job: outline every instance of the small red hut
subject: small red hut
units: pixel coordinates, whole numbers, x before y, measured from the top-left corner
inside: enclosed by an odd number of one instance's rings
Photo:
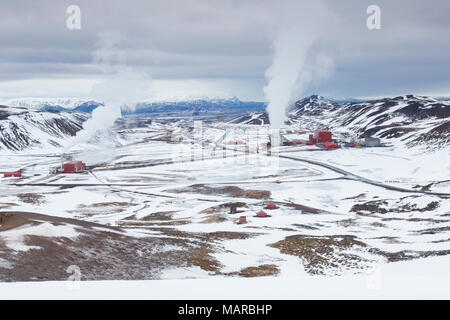
[[[269,215],[265,212],[262,210],[260,211],[256,214],[256,217],[260,218],[269,217]]]
[[[276,203],[270,202],[265,206],[265,209],[267,209],[271,210],[279,208],[274,204]]]

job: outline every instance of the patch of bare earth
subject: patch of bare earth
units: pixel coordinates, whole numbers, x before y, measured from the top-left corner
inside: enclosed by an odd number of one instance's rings
[[[264,199],[270,198],[271,192],[266,190],[245,190],[239,187],[235,186],[221,186],[213,185],[195,184],[188,187],[181,189],[175,189],[169,190],[170,192],[181,193],[195,193],[207,195],[222,196],[226,196],[236,198]]]
[[[162,211],[158,212],[152,213],[142,218],[138,219],[135,215],[127,217],[123,219],[118,221],[117,224],[122,227],[135,227],[158,226],[166,226],[183,225],[191,223],[190,219],[172,219],[173,213],[178,211]]]
[[[370,261],[354,253],[356,251],[365,251],[367,247],[365,243],[359,241],[353,236],[345,235],[323,236],[293,235],[285,238],[285,239],[269,245],[271,247],[278,248],[281,253],[297,256],[301,259],[305,269],[309,273],[319,275],[341,275],[345,270],[354,269],[363,269]]]
[[[269,245],[271,247],[278,248],[281,253],[297,256],[301,259],[306,272],[317,275],[341,275],[346,270],[353,270],[364,269],[376,260],[367,259],[367,254],[373,255],[374,259],[378,256],[384,259],[388,262],[394,262],[434,256],[450,255],[450,250],[424,251],[403,250],[396,252],[388,252],[374,247],[370,247],[365,243],[359,240],[355,236],[345,235],[317,236],[302,235],[293,235],[285,238],[285,239]],[[391,243],[401,243],[395,238],[385,237],[385,240]]]
[[[211,215],[213,216],[209,216],[200,221],[200,223],[208,224],[209,223],[219,223],[224,222],[228,220],[226,217],[219,215]]]
[[[7,266],[0,266],[0,281],[66,280],[69,275],[66,271],[71,264],[80,267],[82,280],[107,280],[120,279],[124,280],[153,279],[158,279],[162,271],[167,268],[182,267],[197,265],[209,270],[216,269],[212,266],[218,266],[218,262],[212,261],[207,262],[209,254],[213,248],[204,240],[172,237],[172,238],[154,236],[135,238],[127,234],[123,229],[116,227],[110,227],[89,222],[48,216],[27,212],[5,212],[0,214],[0,259],[7,262]],[[26,235],[26,228],[30,225],[38,225],[46,222],[54,226],[65,225],[73,227],[78,235],[74,237],[58,237],[46,236]],[[14,250],[7,245],[6,238],[2,237],[2,232],[18,228],[24,233],[23,244],[32,247],[26,251]],[[220,238],[220,235],[211,235],[210,238]],[[203,251],[198,250],[203,247]]]
[[[21,202],[35,205],[39,205],[45,202],[44,198],[42,195],[34,193],[19,193],[21,194],[17,194],[17,196]]]
[[[221,241],[225,240],[246,239],[260,235],[260,233],[232,232],[225,231],[207,232],[203,233],[199,232],[190,232],[182,231],[172,228],[167,228],[161,227],[159,228],[149,228],[152,230],[159,232],[165,236],[177,238],[183,241],[185,239],[190,241],[195,244],[195,247],[187,248],[189,255],[187,262],[188,266],[197,266],[206,271],[211,272],[217,275],[236,275],[232,274],[223,273],[220,271],[223,266],[212,254],[225,250],[221,244]]]
[[[312,214],[325,213],[326,211],[321,210],[300,204],[291,202],[275,202],[276,205],[291,208],[295,210],[301,211],[303,213],[310,213]]]
[[[73,210],[66,210],[70,213],[75,213],[87,216],[92,216],[99,213],[104,214],[105,212],[114,213],[119,213],[123,212],[127,209],[136,205],[130,202],[102,202],[98,203],[95,203],[87,205],[83,204],[78,205],[77,209]]]
[[[131,220],[119,220],[117,224],[121,227],[136,227],[157,226],[172,226],[190,224],[192,220],[184,219],[178,219],[180,220],[162,221],[153,221]]]
[[[439,201],[433,201],[429,203],[424,207],[420,208],[415,204],[403,204],[401,201],[409,197],[402,198],[396,203],[389,206],[388,202],[385,200],[374,200],[361,203],[353,205],[350,211],[355,212],[359,214],[364,213],[378,213],[383,214],[391,212],[400,213],[405,213],[415,211],[422,212],[433,211],[439,207]],[[416,197],[415,195],[411,197]]]
[[[205,214],[224,213],[228,213],[230,212],[230,208],[232,207],[236,208],[237,212],[237,214],[240,210],[240,208],[246,208],[248,207],[246,203],[242,202],[228,202],[226,203],[210,207],[199,212]]]
[[[188,266],[197,266],[206,271],[214,272],[218,274],[223,266],[219,263],[217,259],[216,259],[211,255],[215,252],[213,249],[207,246],[202,246],[198,248],[191,248],[189,251],[189,256],[187,262]]]
[[[274,276],[278,275],[280,271],[276,265],[270,264],[263,264],[263,265],[248,267],[240,270],[238,274],[239,276],[246,277],[259,277],[270,276]]]

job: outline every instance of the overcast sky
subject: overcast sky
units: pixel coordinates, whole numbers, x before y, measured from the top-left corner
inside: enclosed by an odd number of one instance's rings
[[[61,97],[65,96],[88,97],[92,86],[103,79],[102,71],[93,63],[93,53],[98,47],[99,34],[107,32],[121,34],[123,39],[120,45],[128,66],[147,73],[152,79],[153,93],[228,94],[246,100],[264,100],[263,88],[266,83],[265,71],[271,65],[273,53],[272,44],[280,24],[285,20],[278,0],[104,0],[65,0],[13,1],[1,0],[0,5],[0,98],[29,97]],[[333,59],[333,69],[328,78],[308,86],[301,96],[313,93],[336,98],[389,96],[411,93],[439,96],[450,96],[450,2],[446,0],[425,1],[421,0],[349,0],[331,1],[327,2],[333,15],[333,24],[322,16],[317,16],[328,30],[319,37],[308,54],[314,56],[316,49],[329,54]],[[81,9],[81,30],[70,30],[66,27],[67,7],[76,3]],[[370,30],[366,27],[367,7],[376,3],[381,9],[381,30]],[[308,1],[287,1],[293,15],[300,10],[308,10]],[[306,21],[301,32],[309,32]]]

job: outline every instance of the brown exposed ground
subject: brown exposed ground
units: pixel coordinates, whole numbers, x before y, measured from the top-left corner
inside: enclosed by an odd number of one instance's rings
[[[323,210],[321,210],[307,206],[291,202],[275,202],[275,204],[279,206],[283,206],[295,209],[300,211],[303,213],[311,213],[316,214],[321,213],[325,213],[325,211]]]
[[[229,240],[243,239],[247,239],[261,235],[261,233],[239,232],[223,231],[207,232],[203,233],[199,232],[193,232],[181,231],[174,228],[162,227],[152,227],[148,230],[157,231],[166,236],[198,240],[203,242],[210,243],[214,241]]]
[[[336,275],[340,274],[346,269],[353,269],[364,268],[364,262],[370,261],[355,254],[347,252],[348,249],[358,250],[362,251],[366,249],[366,244],[358,240],[353,236],[346,235],[324,236],[292,235],[285,238],[285,239],[269,245],[270,246],[279,249],[281,253],[293,255],[300,257],[307,272],[313,274],[332,274]]]
[[[134,220],[136,221],[130,220],[122,220],[117,222],[120,227],[137,227],[158,226],[172,226],[190,224],[192,220],[182,220],[162,221],[150,221]]]
[[[17,195],[17,196],[21,202],[37,205],[38,205],[45,202],[44,200],[44,196],[34,193],[21,193]]]
[[[369,263],[376,261],[367,259],[367,253],[373,255],[373,259],[381,258],[389,262],[401,261],[432,256],[450,255],[450,250],[424,251],[420,251],[404,250],[396,252],[388,252],[375,248],[369,246],[354,236],[346,235],[317,236],[303,235],[293,235],[285,238],[285,239],[269,245],[271,247],[278,248],[281,253],[297,256],[301,259],[306,272],[313,274],[340,275],[346,270],[352,269],[356,270],[365,268]],[[399,242],[394,238],[390,238],[386,237],[386,240],[392,243]],[[349,253],[349,249],[352,249],[352,253]]]
[[[199,184],[195,184],[188,187],[181,189],[176,189],[168,190],[169,192],[182,193],[193,193],[210,195],[219,196],[225,196],[239,198],[264,199],[269,199],[271,194],[270,191],[264,190],[244,190],[239,187],[235,186],[219,186]]]
[[[429,203],[425,206],[421,208],[414,204],[402,204],[402,200],[409,197],[399,199],[396,204],[395,202],[393,205],[389,206],[387,200],[374,200],[361,203],[353,205],[350,211],[353,212],[362,213],[366,212],[373,213],[379,213],[384,214],[390,212],[395,212],[399,213],[406,212],[417,211],[421,212],[432,211],[439,207],[439,201],[433,201]]]
[[[165,268],[184,267],[195,265],[209,271],[217,271],[221,265],[211,256],[214,248],[208,243],[213,240],[236,237],[240,238],[246,236],[240,235],[214,233],[187,238],[169,237],[146,237],[135,238],[127,233],[122,228],[106,226],[88,222],[49,216],[27,212],[2,212],[0,216],[0,259],[8,263],[0,265],[0,281],[66,280],[69,275],[66,271],[71,264],[80,267],[82,280],[133,279],[157,279]],[[31,225],[37,225],[46,222],[54,226],[65,225],[72,226],[79,236],[72,238],[28,235],[24,237],[23,243],[28,246],[34,246],[27,251],[16,251],[8,247],[2,236],[2,232],[20,227],[25,228]]]
[[[205,218],[199,223],[218,223],[223,222],[228,220],[228,219],[220,215],[213,215]]]
[[[214,252],[212,249],[205,246],[198,248],[191,248],[189,256],[187,262],[188,266],[198,266],[202,269],[206,271],[210,271],[212,272],[219,273],[219,271],[222,266],[215,258],[213,258],[211,254]]]
[[[100,203],[95,203],[87,205],[83,204],[79,204],[77,208],[73,210],[66,210],[66,212],[74,214],[78,214],[84,216],[93,216],[99,213],[103,214],[106,211],[112,213],[119,213],[124,212],[127,208],[132,207],[137,205],[135,203],[127,202],[98,202]]]
[[[279,270],[277,266],[272,264],[263,264],[265,265],[261,265],[253,267],[248,267],[241,270],[238,274],[243,277],[256,277],[271,276],[275,276],[279,274]]]
[[[236,213],[237,213],[243,210],[239,210],[240,208],[244,208],[248,207],[246,203],[242,202],[229,202],[227,203],[226,203],[210,207],[201,211],[200,213],[208,214],[219,213],[229,213],[230,211],[230,207],[234,206],[237,210]]]

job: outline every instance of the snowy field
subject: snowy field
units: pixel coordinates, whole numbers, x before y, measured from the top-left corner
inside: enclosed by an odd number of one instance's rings
[[[149,126],[137,128],[116,128],[112,144],[78,146],[64,156],[87,162],[88,170],[78,174],[55,174],[50,171],[60,165],[58,150],[34,150],[30,152],[1,152],[0,165],[7,171],[22,170],[23,178],[2,178],[0,182],[0,209],[5,223],[0,226],[0,281],[15,282],[0,285],[0,297],[35,297],[42,287],[49,297],[174,298],[314,298],[449,297],[448,285],[450,278],[445,271],[450,267],[450,168],[447,149],[427,153],[395,144],[389,147],[324,151],[314,147],[274,147],[269,157],[265,148],[267,137],[264,130],[254,133],[255,126],[239,126],[220,123],[204,123],[200,143],[195,137],[195,128],[186,121],[155,121]],[[81,280],[153,280],[126,282],[122,281],[82,282],[78,289],[68,290],[65,282],[23,283],[32,280],[65,280],[69,275],[65,269],[70,265],[79,265]],[[274,210],[264,209],[270,201],[278,207]],[[255,217],[263,209],[270,217]],[[241,216],[246,216],[246,223],[236,224]],[[230,207],[235,207],[238,213],[230,213]],[[244,143],[231,144],[239,139]]]

